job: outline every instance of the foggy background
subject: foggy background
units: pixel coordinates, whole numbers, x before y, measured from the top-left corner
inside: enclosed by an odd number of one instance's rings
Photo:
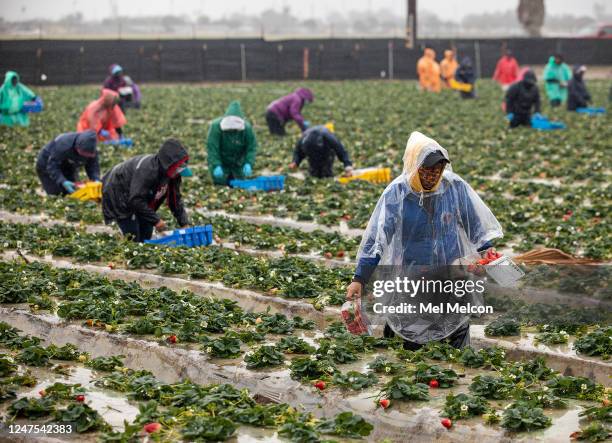
[[[110,0],[0,0],[0,37],[6,38],[70,37],[107,38],[148,37],[262,37],[266,38],[315,37],[403,37],[405,23],[405,0],[312,0],[298,1],[276,0],[223,0],[130,0],[126,1]],[[526,32],[517,19],[518,0],[420,0],[418,4],[418,30],[420,38],[526,36]],[[598,24],[612,23],[612,2],[608,0],[545,0],[546,13],[542,33],[544,37],[594,35]]]

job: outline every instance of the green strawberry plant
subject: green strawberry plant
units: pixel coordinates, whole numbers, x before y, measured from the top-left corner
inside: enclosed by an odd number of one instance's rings
[[[456,395],[451,394],[447,395],[444,408],[442,412],[442,416],[454,419],[464,419],[484,414],[486,412],[490,409],[488,402],[482,397],[460,393]]]
[[[509,405],[509,407],[504,410],[501,426],[509,430],[517,432],[524,431],[532,431],[537,429],[546,428],[552,424],[552,420],[544,414],[542,408],[534,407],[530,404],[526,402],[519,401]]]
[[[247,369],[252,369],[276,366],[283,364],[285,360],[282,352],[276,346],[260,346],[254,351],[245,355],[244,359],[247,364]]]
[[[378,383],[379,379],[374,373],[366,373],[364,374],[357,371],[349,371],[346,373],[341,373],[339,372],[335,373],[332,379],[332,383],[344,389],[356,390],[360,390],[368,388]]]

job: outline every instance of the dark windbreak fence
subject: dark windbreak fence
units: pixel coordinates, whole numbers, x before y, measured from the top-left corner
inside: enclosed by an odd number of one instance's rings
[[[492,75],[503,45],[512,49],[522,65],[543,65],[554,52],[562,52],[569,64],[606,65],[612,64],[612,41],[603,39],[488,39],[484,40],[462,39],[451,40],[445,39],[419,40],[419,49],[406,49],[402,39],[340,39],[265,41],[260,39],[188,40],[0,40],[0,70],[17,70],[26,84],[49,84],[53,85],[99,83],[106,76],[108,65],[119,62],[137,82],[174,82],[284,80],[309,79],[332,80],[381,78],[412,79],[416,77],[415,65],[425,45],[436,49],[438,61],[450,46],[456,47],[459,60],[465,56],[470,56],[481,76],[488,77]]]

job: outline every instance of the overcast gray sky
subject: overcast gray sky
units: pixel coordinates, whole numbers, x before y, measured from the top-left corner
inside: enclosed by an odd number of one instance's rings
[[[217,18],[237,12],[256,14],[268,8],[279,9],[287,5],[293,13],[303,18],[319,17],[324,19],[330,14],[348,9],[361,10],[394,9],[404,14],[406,0],[301,0],[297,1],[283,0],[64,0],[0,0],[0,15],[7,21],[41,18],[56,19],[76,11],[82,12],[86,19],[104,18],[111,15],[111,3],[116,3],[119,15],[158,15],[171,14],[206,15],[212,18]],[[434,12],[443,19],[460,20],[465,14],[513,9],[518,5],[518,0],[419,0],[419,7]],[[612,9],[611,0],[546,0],[547,13],[555,14],[593,15],[593,5],[598,2],[607,6],[608,11]]]

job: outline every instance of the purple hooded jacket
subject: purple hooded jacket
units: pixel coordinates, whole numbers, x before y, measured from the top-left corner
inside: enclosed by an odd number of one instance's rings
[[[292,93],[274,101],[268,106],[267,110],[272,112],[284,123],[290,120],[294,120],[302,130],[305,130],[303,116],[300,114],[305,101],[310,102],[314,101],[314,96],[311,90],[307,88],[298,88]]]

